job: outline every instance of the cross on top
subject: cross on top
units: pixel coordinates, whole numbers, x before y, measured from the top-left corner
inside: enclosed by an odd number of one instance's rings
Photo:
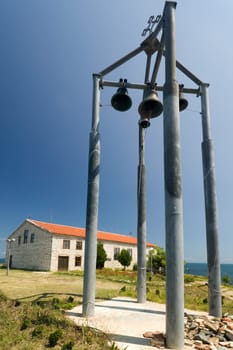
[[[161,17],[161,15],[157,15],[156,17],[156,19],[154,15],[150,16],[147,23],[148,23],[148,25],[143,31],[141,35],[144,36],[149,32],[149,34],[151,34],[156,23],[158,23]]]

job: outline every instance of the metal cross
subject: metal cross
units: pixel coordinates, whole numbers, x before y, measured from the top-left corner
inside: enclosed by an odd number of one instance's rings
[[[148,23],[148,25],[143,31],[141,35],[144,36],[149,32],[149,34],[151,34],[156,23],[158,23],[161,17],[161,15],[157,15],[156,17],[156,19],[154,15],[150,16],[147,23]]]

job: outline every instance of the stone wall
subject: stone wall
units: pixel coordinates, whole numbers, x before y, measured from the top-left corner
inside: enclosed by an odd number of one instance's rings
[[[11,267],[14,268],[36,270],[43,270],[45,271],[50,270],[51,250],[52,238],[51,234],[35,226],[28,222],[24,222],[17,230],[13,232],[9,239],[16,239],[8,243],[8,251],[12,257],[12,262]],[[25,230],[28,230],[28,236],[27,241],[28,242],[24,243],[24,234]],[[31,235],[34,234],[34,239],[31,243]],[[19,237],[21,238],[19,243]]]

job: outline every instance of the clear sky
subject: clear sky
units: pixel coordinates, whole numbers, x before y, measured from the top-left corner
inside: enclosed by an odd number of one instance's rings
[[[164,6],[164,0],[120,0],[116,1],[68,0],[1,0],[0,5],[0,154],[0,256],[4,256],[6,237],[28,217],[39,220],[77,226],[85,226],[87,177],[88,147],[92,105],[92,73],[97,73],[135,48],[142,42],[141,33],[146,26],[149,16],[161,14]],[[232,111],[233,56],[232,35],[233,0],[178,0],[176,15],[177,58],[203,81],[210,83],[211,128],[215,151],[221,261],[233,263],[232,207],[233,189],[233,168],[231,153],[233,146],[232,128],[233,124]],[[99,229],[119,233],[136,235],[137,216],[136,191],[138,155],[138,106],[142,99],[142,91],[132,91],[133,108],[125,113],[116,112],[110,105],[110,99],[115,90],[110,87],[101,91],[101,172],[99,218]],[[202,175],[200,98],[188,95],[189,108],[180,115],[181,133],[185,256],[186,261],[206,261],[206,247],[203,184]],[[162,116],[153,120],[146,134],[147,204],[147,240],[165,247]],[[109,81],[124,78],[133,83],[142,83],[144,78],[146,55],[142,53],[106,77]],[[187,87],[195,86],[178,72],[177,79]],[[160,68],[158,85],[164,84],[164,63]]]

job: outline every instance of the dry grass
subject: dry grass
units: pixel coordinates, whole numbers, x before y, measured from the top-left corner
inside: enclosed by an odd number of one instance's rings
[[[0,275],[1,289],[4,294],[8,297],[12,299],[17,299],[24,298],[29,296],[52,292],[65,294],[68,293],[73,293],[81,295],[82,291],[82,278],[70,278],[66,276],[57,276],[49,272],[36,272],[17,270],[11,270],[8,277],[5,271],[0,269]]]
[[[83,277],[73,274],[58,274],[50,272],[37,272],[18,270],[10,270],[9,276],[6,276],[6,270],[0,268],[0,283],[2,292],[11,299],[18,299],[47,293],[70,294],[82,297],[83,281]],[[102,280],[96,280],[97,298],[113,297],[117,295],[123,284],[114,282]]]
[[[51,295],[73,295],[79,303],[82,300],[83,277],[81,272],[67,273],[37,272],[17,270],[11,270],[8,277],[5,270],[0,268],[0,283],[2,292],[8,297],[12,299],[20,299],[35,300],[36,298],[45,297],[48,293]],[[136,285],[137,273],[128,271],[114,271],[107,269],[97,271],[96,292],[96,298],[107,299],[122,295],[136,297]],[[207,300],[208,294],[207,279],[189,275],[185,275],[185,307],[190,309],[208,311],[208,306]],[[147,294],[148,300],[161,303],[165,303],[165,281],[163,276],[154,275],[152,281],[148,281],[147,286]],[[233,291],[233,286],[224,287],[223,312],[228,312],[233,314],[233,305],[232,301]]]

